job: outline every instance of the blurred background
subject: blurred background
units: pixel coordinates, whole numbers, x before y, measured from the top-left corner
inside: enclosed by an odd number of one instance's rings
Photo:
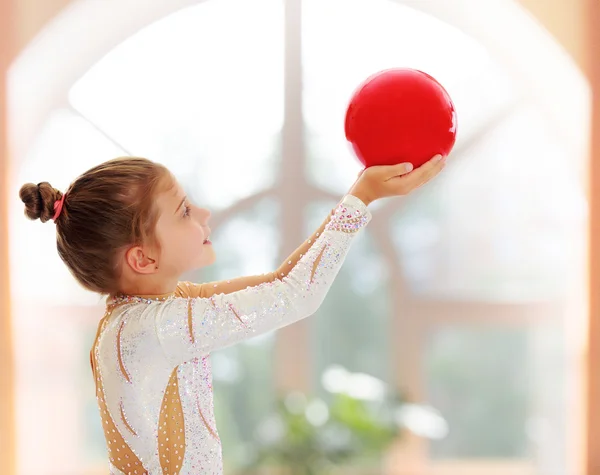
[[[355,87],[370,74],[388,67],[416,67],[438,78],[455,101],[459,123],[457,144],[443,175],[404,200],[377,203],[370,228],[358,239],[319,314],[288,328],[213,354],[216,415],[228,474],[539,475],[583,475],[585,413],[583,405],[584,355],[588,311],[587,274],[588,188],[591,102],[585,0],[73,0],[0,0],[5,98],[2,106],[7,123],[2,165],[9,184],[1,238],[10,255],[2,282],[3,309],[1,402],[4,475],[106,475],[107,459],[88,357],[104,303],[78,287],[55,252],[54,226],[26,221],[18,194],[21,183],[47,181],[63,191],[76,176],[101,161],[131,153],[165,163],[176,174],[195,202],[212,210],[217,264],[189,277],[199,282],[273,270],[319,223],[353,181],[360,167],[343,137],[345,106]]]

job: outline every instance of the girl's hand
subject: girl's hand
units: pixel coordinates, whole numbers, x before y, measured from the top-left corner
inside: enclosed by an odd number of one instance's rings
[[[417,169],[413,171],[412,165],[408,163],[402,163],[397,165],[385,166],[373,166],[363,170],[354,184],[348,193],[358,198],[367,205],[376,200],[386,197],[399,196],[406,195],[426,183],[437,175],[444,168],[446,160],[441,155],[437,155]]]

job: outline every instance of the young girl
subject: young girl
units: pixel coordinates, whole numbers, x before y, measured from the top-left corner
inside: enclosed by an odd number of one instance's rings
[[[56,223],[58,253],[79,283],[89,290],[108,296],[105,315],[100,322],[90,357],[97,398],[108,448],[111,474],[170,475],[222,474],[221,447],[213,414],[212,387],[209,352],[293,323],[314,313],[321,305],[343,262],[356,233],[372,219],[366,206],[383,197],[405,195],[430,179],[442,169],[446,160],[438,156],[416,170],[405,164],[365,169],[325,222],[273,273],[205,284],[178,281],[182,273],[214,263],[215,254],[210,241],[209,212],[192,204],[170,172],[163,166],[142,158],[118,158],[102,164],[79,176],[64,194],[45,183],[24,185],[19,192],[28,218],[45,222],[51,219]]]

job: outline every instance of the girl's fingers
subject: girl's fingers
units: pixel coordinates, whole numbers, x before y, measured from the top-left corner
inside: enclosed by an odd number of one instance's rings
[[[394,194],[406,194],[419,187],[429,181],[442,171],[445,165],[445,161],[444,157],[440,155],[436,155],[436,156],[414,171],[406,176],[398,177],[392,181],[394,185]]]

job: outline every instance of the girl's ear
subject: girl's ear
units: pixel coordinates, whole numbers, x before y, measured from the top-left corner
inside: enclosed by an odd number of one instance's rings
[[[126,251],[125,256],[125,262],[135,273],[144,274],[154,274],[158,269],[158,265],[155,259],[148,255],[148,250],[141,246],[134,246]]]

